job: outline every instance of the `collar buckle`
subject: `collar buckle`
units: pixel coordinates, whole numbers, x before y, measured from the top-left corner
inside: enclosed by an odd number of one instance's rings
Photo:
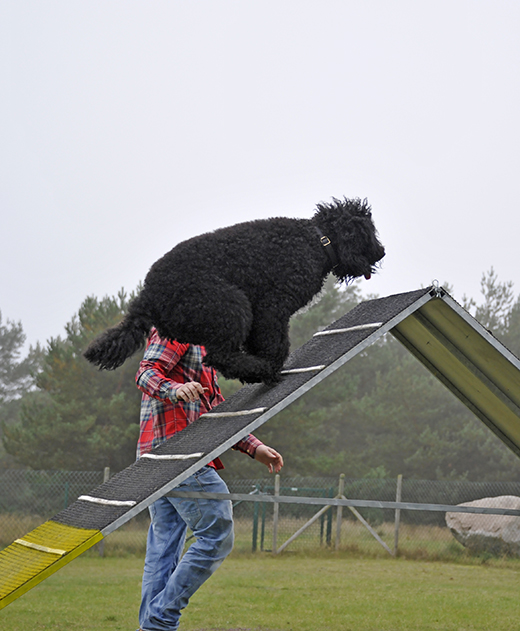
[[[331,245],[331,243],[330,239],[326,236],[321,236],[320,241],[323,246],[326,247]]]

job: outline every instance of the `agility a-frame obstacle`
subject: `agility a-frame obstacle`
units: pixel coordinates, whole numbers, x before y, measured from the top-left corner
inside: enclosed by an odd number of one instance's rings
[[[66,509],[0,552],[0,608],[4,607],[145,509],[157,499],[168,493],[198,469],[226,451],[243,437],[259,427],[388,332],[394,335],[507,445],[520,456],[520,361],[463,309],[442,289],[431,287],[416,291],[363,302],[291,354],[285,366],[283,378],[274,388],[259,384],[247,386],[156,449],[85,496],[81,496]]]

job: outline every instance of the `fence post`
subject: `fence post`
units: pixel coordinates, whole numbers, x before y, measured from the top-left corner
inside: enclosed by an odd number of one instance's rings
[[[396,509],[395,512],[394,542],[394,557],[397,557],[398,551],[399,528],[400,526],[400,509]],[[401,502],[402,490],[402,474],[399,474],[397,478],[396,497],[396,502]]]
[[[342,506],[337,507],[336,529],[335,550],[338,551],[340,546],[341,538],[342,512]],[[345,479],[345,475],[342,473],[339,478],[338,489],[338,497],[340,498],[344,495]]]
[[[279,516],[279,503],[275,501],[273,508],[273,536],[272,553],[275,554],[277,553],[277,536]],[[274,495],[275,497],[280,495],[280,474],[275,474]]]
[[[109,480],[110,476],[110,467],[106,467],[104,468],[103,479],[103,483],[107,482]],[[98,544],[99,557],[103,557],[104,555],[104,545],[105,541],[103,538]]]
[[[329,548],[331,546],[332,536],[332,520],[333,510],[330,506],[326,512],[326,519],[327,523],[326,530],[326,544]],[[334,489],[332,486],[329,490],[329,497],[332,498],[334,497]]]
[[[258,527],[258,523],[259,503],[254,501],[253,516],[252,542],[252,552],[256,552],[257,548]]]
[[[261,526],[260,545],[260,549],[263,553],[264,549],[265,534],[266,512],[267,506],[264,502],[262,505],[262,515]]]
[[[324,533],[325,519],[324,513],[322,513],[320,517],[320,546],[323,546]],[[323,494],[324,498],[327,495]]]
[[[256,552],[258,547],[258,522],[260,507],[258,502],[254,502],[253,515],[253,521],[252,544],[252,552]],[[257,494],[260,494],[262,490],[260,484],[256,484],[255,489]]]

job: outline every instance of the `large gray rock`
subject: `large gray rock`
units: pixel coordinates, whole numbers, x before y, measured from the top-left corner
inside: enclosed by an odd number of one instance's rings
[[[516,516],[447,512],[446,517],[446,522],[454,537],[467,548],[476,551],[485,551],[495,554],[506,554],[520,556],[520,517]],[[502,508],[520,510],[520,497],[512,496],[497,496],[460,504],[464,506]]]

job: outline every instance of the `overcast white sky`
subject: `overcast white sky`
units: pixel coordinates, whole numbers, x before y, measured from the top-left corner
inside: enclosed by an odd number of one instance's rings
[[[115,295],[121,287],[132,291],[154,262],[177,243],[197,234],[245,220],[275,216],[311,217],[317,202],[335,197],[368,197],[387,255],[379,275],[363,285],[363,292],[384,295],[425,287],[434,279],[454,285],[454,297],[478,296],[482,273],[493,265],[502,281],[512,280],[520,292],[519,240],[520,156],[520,3],[516,0],[435,0],[255,0],[53,1],[3,0],[0,4],[0,267],[0,309],[4,319],[21,320],[31,344],[60,334],[87,295]]]

